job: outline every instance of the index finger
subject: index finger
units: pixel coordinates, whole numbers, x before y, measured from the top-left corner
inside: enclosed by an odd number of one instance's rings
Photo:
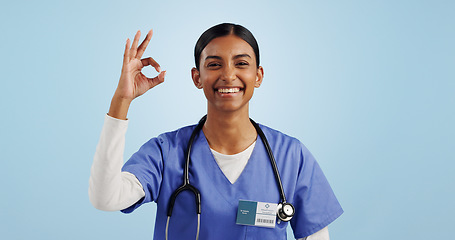
[[[136,56],[136,58],[141,59],[142,56],[145,51],[147,46],[150,41],[153,34],[153,30],[151,29],[147,34],[145,39],[144,40],[140,45],[138,48]]]
[[[161,68],[160,66],[153,58],[149,57],[150,58],[141,59],[142,64],[144,67],[147,66],[151,65],[152,66],[156,69],[157,72],[161,72]]]

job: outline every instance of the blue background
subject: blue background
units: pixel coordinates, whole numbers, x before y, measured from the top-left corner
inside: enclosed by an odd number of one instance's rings
[[[222,22],[238,22],[253,31],[259,43],[265,75],[263,85],[256,91],[251,104],[251,116],[259,122],[280,130],[298,138],[311,150],[323,169],[345,211],[343,215],[330,226],[331,239],[451,239],[455,198],[454,184],[455,114],[455,1],[428,1],[243,1],[132,1],[2,1],[0,8],[1,39],[0,43],[1,61],[1,156],[0,239],[101,239],[152,238],[155,204],[149,204],[130,215],[98,211],[91,206],[87,193],[91,162],[106,113],[120,74],[124,44],[138,29],[144,33],[153,27],[155,34],[144,56],[153,56],[167,71],[166,82],[134,101],[129,113],[130,122],[125,153],[126,159],[152,136],[196,122],[207,110],[203,92],[194,87],[190,77],[190,70],[193,65],[193,47],[200,34],[209,27]],[[149,68],[145,71],[151,76],[155,73]]]

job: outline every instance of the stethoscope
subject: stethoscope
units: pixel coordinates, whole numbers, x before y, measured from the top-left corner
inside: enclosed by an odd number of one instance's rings
[[[203,126],[207,119],[207,115],[203,116],[193,131],[189,140],[188,146],[186,154],[186,161],[184,169],[183,180],[183,184],[178,188],[174,191],[170,198],[169,204],[168,208],[165,238],[167,240],[168,238],[168,232],[169,222],[177,196],[182,192],[187,190],[192,192],[195,196],[196,208],[198,217],[198,221],[196,239],[200,238],[199,237],[200,222],[201,206],[201,194],[197,188],[190,184],[189,179],[189,166],[191,159],[190,157],[193,143],[197,133],[201,131]],[[278,203],[277,210],[277,215],[278,219],[285,222],[290,221],[293,216],[295,212],[294,206],[290,203],[287,202],[283,188],[281,179],[278,170],[275,159],[272,152],[269,144],[263,132],[257,123],[250,119],[251,122],[255,128],[262,141],[263,142],[269,157],[280,193],[282,201]]]

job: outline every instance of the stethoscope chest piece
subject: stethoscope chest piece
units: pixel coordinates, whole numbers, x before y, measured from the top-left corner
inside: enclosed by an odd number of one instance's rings
[[[279,203],[277,207],[277,217],[282,221],[286,222],[291,220],[295,212],[295,209],[293,205],[285,202],[286,203]]]

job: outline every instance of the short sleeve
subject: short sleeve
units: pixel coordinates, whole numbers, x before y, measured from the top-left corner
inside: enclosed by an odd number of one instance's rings
[[[122,171],[128,172],[136,176],[142,186],[146,196],[131,206],[121,211],[124,213],[130,213],[143,204],[148,202],[155,201],[158,197],[162,180],[164,158],[165,158],[167,146],[167,142],[163,136],[158,137],[150,140],[146,143],[134,154],[131,157],[125,164],[122,169]]]
[[[296,238],[302,238],[313,234],[324,228],[340,216],[344,212],[319,165],[305,146],[301,143],[301,157],[294,197],[294,205],[296,212],[291,221],[291,225],[293,229]]]

